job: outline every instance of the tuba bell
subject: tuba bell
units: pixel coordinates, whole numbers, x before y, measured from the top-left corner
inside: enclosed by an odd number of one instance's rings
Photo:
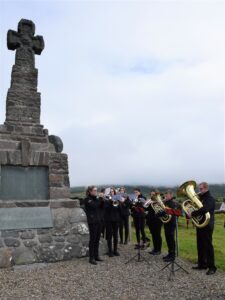
[[[195,211],[203,207],[203,206],[199,198],[197,192],[196,194],[195,189],[197,185],[195,181],[187,181],[181,185],[177,191],[177,196],[180,197],[185,197],[189,198],[182,203],[182,207],[185,213],[189,215],[194,211]],[[210,216],[209,212],[208,212],[203,215],[195,216],[197,217],[192,217],[192,220],[195,226],[199,228],[203,228],[203,227],[207,226],[210,220]]]
[[[159,192],[156,192],[154,198],[154,199],[150,204],[153,209],[155,212],[157,214],[164,211],[165,212],[166,207],[163,202],[162,200]],[[160,219],[164,224],[170,222],[170,221],[172,217],[171,215],[167,214],[164,216],[160,217]]]

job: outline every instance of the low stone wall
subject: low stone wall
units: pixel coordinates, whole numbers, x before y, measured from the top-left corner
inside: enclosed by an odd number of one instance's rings
[[[54,262],[62,260],[69,260],[73,258],[83,257],[88,255],[89,232],[85,213],[83,209],[79,207],[79,203],[77,201],[64,199],[65,200],[51,200],[49,203],[53,220],[53,228],[30,229],[22,230],[0,230],[0,267],[8,267],[14,264],[28,264],[38,262]],[[105,252],[106,248],[105,242],[101,240],[100,251],[101,254]]]

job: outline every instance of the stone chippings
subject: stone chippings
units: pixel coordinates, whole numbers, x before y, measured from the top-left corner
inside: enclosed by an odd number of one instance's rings
[[[88,264],[88,258],[74,259],[70,261],[51,264],[43,264],[19,267],[14,267],[14,270],[1,270],[0,275],[0,279],[1,299],[49,299],[47,300],[76,299],[82,300],[90,299],[94,300],[101,299],[106,300],[110,299],[135,300],[140,299],[147,300],[151,299],[184,300],[225,300],[225,272],[218,272],[212,276],[206,276],[204,271],[192,271],[190,263],[178,260],[191,274],[186,274],[181,270],[176,273],[173,281],[168,281],[169,271],[159,272],[159,268],[163,268],[164,264],[161,257],[153,257],[145,252],[144,256],[149,259],[150,265],[145,262],[135,262],[125,265],[126,260],[136,253],[132,246],[120,246],[121,257],[108,258],[104,256],[104,262],[100,263],[96,266]]]

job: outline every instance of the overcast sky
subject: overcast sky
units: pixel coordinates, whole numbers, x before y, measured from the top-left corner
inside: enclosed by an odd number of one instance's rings
[[[224,1],[213,0],[209,1],[77,1],[0,1],[0,123],[4,123],[6,94],[10,84],[11,68],[14,62],[15,53],[6,49],[6,35],[8,29],[17,29],[18,21],[22,18],[32,19],[36,25],[36,34],[44,36],[45,48],[40,57],[36,57],[36,66],[39,71],[39,81],[38,88],[42,95],[41,122],[50,133],[60,136],[64,143],[64,152],[68,154],[71,186],[110,183],[129,184],[174,185],[192,179],[214,183],[225,183],[224,144]]]

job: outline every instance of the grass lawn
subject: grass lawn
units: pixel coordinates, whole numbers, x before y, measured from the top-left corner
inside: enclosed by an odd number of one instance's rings
[[[179,257],[186,259],[195,263],[197,260],[196,231],[196,229],[192,227],[192,223],[190,221],[188,230],[186,227],[186,219],[182,216],[179,220],[178,238],[179,240]],[[225,271],[225,227],[224,229],[225,214],[216,214],[215,217],[215,226],[213,236],[213,242],[215,253],[215,258],[216,266],[220,269]],[[167,247],[164,233],[164,229],[162,228],[163,247],[163,251],[167,252]],[[149,230],[146,226],[146,233],[148,237],[150,237]],[[133,231],[133,241],[136,241],[134,230]]]

